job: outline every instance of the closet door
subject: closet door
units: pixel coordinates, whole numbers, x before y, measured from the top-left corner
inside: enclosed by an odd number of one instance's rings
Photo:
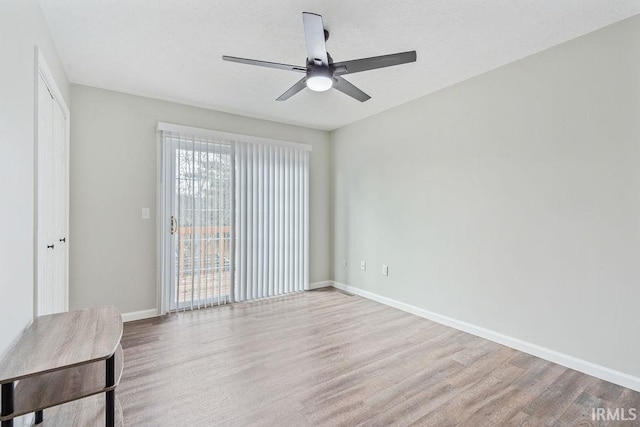
[[[55,243],[54,238],[54,229],[53,202],[54,198],[53,165],[53,99],[44,81],[40,77],[38,89],[38,128],[37,151],[37,214],[38,218],[37,235],[38,246],[37,251],[37,293],[38,315],[53,313],[53,276]]]
[[[66,118],[59,104],[53,97],[41,76],[38,83],[37,142],[37,252],[36,272],[37,278],[37,316],[65,311],[68,309],[67,250],[68,187],[67,176],[67,136]]]
[[[52,299],[53,312],[68,311],[68,278],[67,274],[68,258],[67,242],[68,212],[68,183],[67,178],[68,168],[67,161],[68,157],[67,153],[66,122],[64,114],[58,103],[53,100],[53,111],[53,238],[55,246],[53,265],[53,281],[52,288],[53,292]]]

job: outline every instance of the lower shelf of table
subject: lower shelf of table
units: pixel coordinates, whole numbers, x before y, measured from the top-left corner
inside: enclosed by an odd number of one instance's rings
[[[69,402],[76,399],[102,393],[116,387],[119,383],[123,368],[123,350],[119,344],[115,353],[115,385],[111,387],[105,387],[105,364],[104,360],[27,378],[19,382],[15,389],[15,395],[14,412],[8,416],[0,417],[0,420],[10,419],[18,416]]]
[[[44,410],[43,415],[43,422],[35,427],[74,427],[105,426],[105,394],[103,393],[71,402]],[[115,426],[123,427],[123,415],[120,403],[116,395],[115,404]]]

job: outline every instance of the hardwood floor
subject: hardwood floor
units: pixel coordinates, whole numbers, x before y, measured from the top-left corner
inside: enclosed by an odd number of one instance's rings
[[[474,426],[564,426],[635,425],[631,422],[592,421],[592,408],[633,408],[640,413],[640,393],[612,384],[503,346],[356,296],[349,296],[331,288],[254,302],[218,307],[125,324],[123,340],[125,367],[118,391],[126,426],[299,426],[414,425],[437,426],[461,425]]]

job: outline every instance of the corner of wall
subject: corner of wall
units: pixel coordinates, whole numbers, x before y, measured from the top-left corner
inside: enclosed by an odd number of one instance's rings
[[[330,239],[329,245],[330,251],[329,256],[330,264],[329,266],[330,276],[328,280],[335,281],[335,145],[334,134],[335,130],[333,130],[328,132],[329,162],[329,223],[330,227],[329,231]]]

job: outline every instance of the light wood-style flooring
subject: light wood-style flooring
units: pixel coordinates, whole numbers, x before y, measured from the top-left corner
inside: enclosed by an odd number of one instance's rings
[[[640,393],[612,384],[503,346],[356,296],[352,296],[328,288],[282,297],[183,313],[125,324],[123,340],[125,367],[121,382],[117,390],[127,426],[355,426],[415,425],[434,426],[573,426],[630,425],[634,423],[592,421],[592,408],[635,408],[640,413]]]

